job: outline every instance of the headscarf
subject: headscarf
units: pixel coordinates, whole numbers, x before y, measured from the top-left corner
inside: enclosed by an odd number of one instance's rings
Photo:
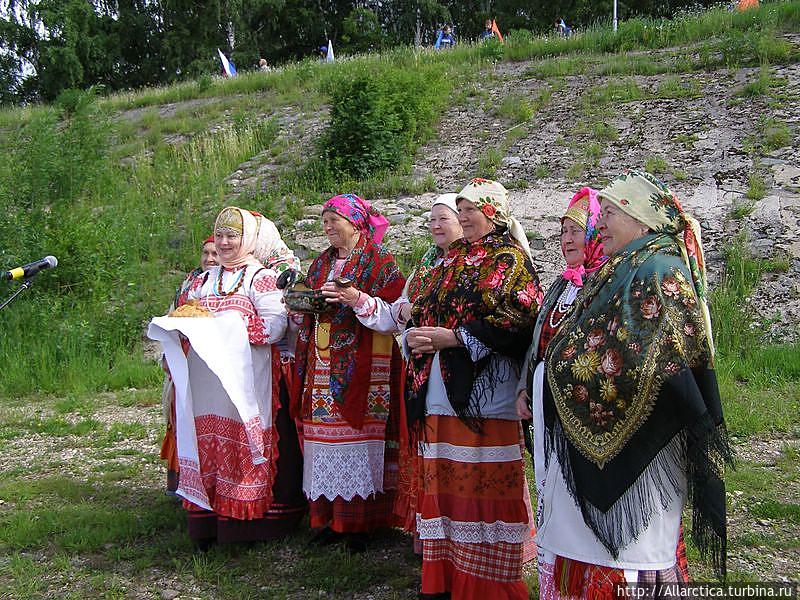
[[[611,181],[598,195],[599,199],[607,199],[624,212],[657,233],[666,233],[676,241],[680,249],[683,262],[689,270],[703,317],[705,331],[710,345],[713,361],[714,347],[710,315],[708,308],[706,270],[699,223],[685,212],[677,198],[665,184],[649,173],[635,170],[629,170]]]
[[[266,268],[274,270],[279,273],[289,268],[299,270],[301,266],[299,260],[283,241],[274,223],[259,213],[251,211],[259,223],[259,230],[256,245],[253,254]]]
[[[241,238],[241,244],[238,252],[234,258],[226,261],[219,257],[220,264],[228,268],[238,268],[248,265],[261,266],[260,262],[253,254],[257,244],[260,226],[259,220],[249,211],[231,206],[223,209],[219,214],[215,222],[214,231],[226,231],[239,234]]]
[[[211,235],[203,241],[202,246],[203,248],[206,244],[211,243],[215,243],[215,238],[213,234]]]
[[[454,213],[458,214],[457,202],[458,194],[454,193],[445,193],[440,195],[433,201],[431,205],[431,209],[435,206],[439,205],[443,205],[451,209]]]
[[[421,259],[419,264],[409,276],[404,290],[404,294],[413,304],[422,289],[424,289],[433,270],[444,254],[443,250],[433,243]],[[431,206],[432,210],[434,206],[441,205],[445,206],[451,210],[457,215],[458,213],[456,202],[457,194],[453,193],[445,193],[436,197]]]
[[[371,205],[370,203],[354,194],[343,194],[332,197],[325,204],[322,212],[331,211],[346,219],[355,226],[358,231],[368,233],[373,241],[380,243],[389,225],[389,221],[375,209]]]
[[[592,273],[599,269],[606,259],[603,253],[602,241],[600,240],[596,225],[600,212],[600,207],[598,199],[598,191],[589,187],[584,187],[573,196],[563,217],[561,223],[567,218],[571,219],[585,230],[583,253],[584,259],[582,264],[574,268],[568,265],[562,274],[563,278],[579,287],[583,287],[583,276],[588,273]]]
[[[532,256],[530,246],[526,235],[520,223],[510,214],[509,203],[509,194],[506,188],[498,182],[480,178],[475,178],[461,190],[456,199],[465,199],[470,201],[488,218],[497,225],[507,228],[510,235],[520,246],[532,262]]]

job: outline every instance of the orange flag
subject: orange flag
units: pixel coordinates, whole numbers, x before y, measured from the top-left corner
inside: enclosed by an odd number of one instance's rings
[[[740,0],[737,6],[737,10],[742,12],[750,9],[759,7],[759,0]]]
[[[492,19],[492,31],[494,34],[499,40],[499,41],[504,43],[503,37],[496,23],[496,19]]]

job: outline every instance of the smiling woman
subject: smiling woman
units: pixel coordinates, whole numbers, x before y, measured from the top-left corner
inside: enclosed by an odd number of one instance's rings
[[[706,297],[705,267],[698,223],[686,213],[671,190],[649,173],[631,171],[617,177],[599,193],[603,212],[597,224],[608,258],[593,277],[587,279],[578,299],[567,312],[537,325],[537,330],[550,336],[549,344],[532,348],[539,361],[531,378],[534,426],[534,458],[539,506],[536,540],[539,552],[540,592],[545,597],[593,598],[598,584],[607,583],[661,583],[687,580],[686,558],[681,549],[681,516],[688,495],[693,502],[692,537],[700,552],[711,557],[719,575],[725,575],[726,533],[724,466],[731,458],[713,364],[714,348]]]
[[[312,542],[322,545],[344,540],[349,550],[359,552],[366,550],[367,536],[377,529],[393,525],[393,506],[397,482],[397,428],[401,358],[393,336],[371,331],[359,322],[351,306],[342,301],[341,290],[356,288],[391,303],[401,295],[405,282],[393,257],[380,243],[389,223],[368,202],[351,193],[332,197],[323,207],[322,224],[331,246],[312,262],[305,281],[310,288],[323,290],[331,309],[321,314],[304,315],[300,321],[295,363],[294,412],[303,421],[304,443],[304,465],[303,488],[310,501],[310,524],[319,531]]]

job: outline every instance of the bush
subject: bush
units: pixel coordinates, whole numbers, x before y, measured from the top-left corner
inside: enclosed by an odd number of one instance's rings
[[[334,175],[365,178],[380,172],[398,168],[408,161],[417,145],[430,134],[431,128],[447,96],[451,85],[444,76],[444,67],[440,65],[420,65],[417,70],[404,69],[386,64],[379,69],[366,66],[342,72],[329,83],[333,86],[330,124],[318,143],[320,157]]]

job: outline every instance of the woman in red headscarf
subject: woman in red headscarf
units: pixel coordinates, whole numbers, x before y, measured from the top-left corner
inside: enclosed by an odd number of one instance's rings
[[[327,313],[304,316],[299,332],[295,362],[296,380],[294,406],[302,414],[304,445],[304,490],[310,501],[311,527],[321,528],[313,540],[316,544],[336,543],[346,534],[348,549],[358,552],[366,549],[366,534],[392,524],[394,494],[397,484],[397,420],[401,366],[399,350],[392,336],[377,333],[360,324],[352,308],[341,302],[334,280],[345,280],[371,296],[392,302],[401,295],[405,282],[392,255],[379,244],[389,222],[358,196],[347,194],[333,197],[324,205],[322,227],[332,245],[312,262],[306,280],[309,287],[323,290],[332,308]]]

